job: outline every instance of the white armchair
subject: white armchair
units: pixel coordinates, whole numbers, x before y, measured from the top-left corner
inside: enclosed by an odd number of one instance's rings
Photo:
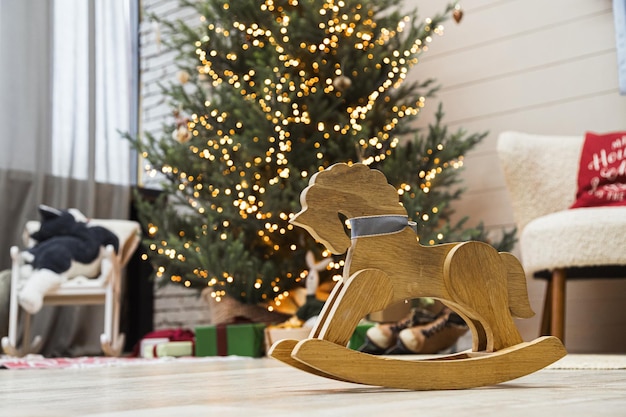
[[[545,136],[514,132],[503,132],[498,139],[497,150],[511,200],[515,222],[518,228],[521,260],[527,275],[548,280],[541,330],[542,334],[549,334],[564,339],[566,280],[576,278],[626,278],[626,206],[609,206],[569,209],[576,197],[579,161],[584,140],[584,136]]]
[[[119,324],[123,270],[140,242],[140,226],[136,221],[119,220],[91,219],[90,224],[105,227],[114,233],[119,238],[119,249],[116,255],[112,245],[107,246],[100,265],[98,278],[79,276],[69,279],[56,288],[46,293],[43,299],[44,305],[75,305],[96,304],[104,305],[104,325],[100,340],[103,353],[108,356],[120,356],[124,345],[124,335],[119,332]],[[10,356],[23,356],[30,353],[36,353],[40,348],[41,340],[38,335],[31,339],[30,330],[31,315],[20,306],[18,294],[24,283],[23,268],[24,261],[22,252],[15,245],[11,250],[12,263],[11,284],[9,303],[9,324],[8,335],[2,338],[2,346],[5,353]],[[19,336],[20,315],[23,315],[23,331]],[[25,228],[33,227],[38,222],[29,222]],[[21,346],[17,345],[21,338]]]

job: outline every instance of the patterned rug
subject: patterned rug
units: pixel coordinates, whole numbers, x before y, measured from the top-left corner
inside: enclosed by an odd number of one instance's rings
[[[70,368],[74,369],[79,368],[112,367],[140,365],[154,365],[175,362],[203,362],[251,359],[247,358],[231,356],[225,357],[180,357],[176,358],[172,357],[148,358],[130,357],[87,357],[65,358],[46,358],[40,355],[28,355],[22,358],[15,358],[4,356],[0,356],[0,369],[57,369]]]
[[[200,362],[246,360],[255,360],[252,358],[232,356],[222,357],[172,357],[150,358],[124,357],[88,357],[66,358],[46,358],[40,355],[29,355],[22,358],[13,358],[5,356],[0,356],[0,369],[48,369],[110,367],[141,365],[154,365],[173,362]],[[570,354],[546,368],[556,370],[626,370],[626,355],[610,354]],[[412,359],[416,359],[419,355],[412,355]]]

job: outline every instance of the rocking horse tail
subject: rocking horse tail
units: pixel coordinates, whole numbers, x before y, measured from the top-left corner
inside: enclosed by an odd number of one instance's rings
[[[525,272],[518,259],[510,253],[501,252],[500,256],[505,266],[507,273],[507,287],[509,303],[509,310],[514,317],[523,318],[530,318],[535,314],[530,305],[527,288]]]

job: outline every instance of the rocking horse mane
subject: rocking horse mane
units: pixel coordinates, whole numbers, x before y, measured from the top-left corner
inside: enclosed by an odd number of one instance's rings
[[[350,245],[350,239],[346,234],[340,215],[350,218],[383,215],[399,215],[406,216],[406,211],[400,203],[397,191],[393,186],[388,183],[383,173],[360,163],[351,165],[338,163],[323,171],[318,172],[310,178],[309,184],[301,194],[300,198],[302,209],[290,222],[304,228],[317,240],[324,244],[330,251],[336,254],[343,254]]]

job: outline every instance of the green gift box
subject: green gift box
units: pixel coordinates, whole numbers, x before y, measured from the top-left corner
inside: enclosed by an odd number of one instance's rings
[[[238,356],[259,357],[264,356],[264,334],[265,324],[261,323],[247,323],[245,324],[224,324],[196,327],[195,332],[196,341],[195,350],[195,356],[225,356],[234,355]]]
[[[375,325],[375,323],[360,323],[356,328],[347,346],[351,349],[356,350],[364,344],[367,330]]]

